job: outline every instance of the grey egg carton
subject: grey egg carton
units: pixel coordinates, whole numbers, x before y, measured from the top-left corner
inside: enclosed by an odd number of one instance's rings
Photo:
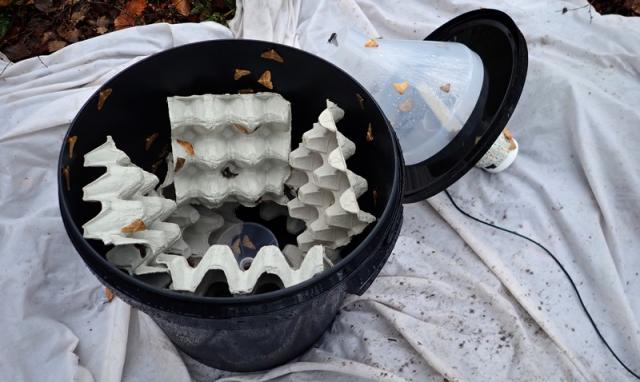
[[[282,282],[284,287],[289,287],[309,279],[325,269],[324,250],[322,246],[317,246],[310,249],[297,269],[292,268],[279,248],[275,246],[267,246],[260,248],[251,265],[247,270],[241,270],[230,247],[225,245],[212,245],[194,268],[191,266],[185,258],[181,256],[160,254],[155,261],[166,266],[171,276],[172,282],[170,288],[174,290],[195,292],[204,280],[207,273],[212,270],[218,270],[223,271],[231,294],[244,294],[251,293],[260,277],[266,273],[276,275]]]
[[[254,94],[214,95],[208,94],[196,96],[167,98],[172,136],[172,160],[174,164],[181,163],[178,169],[172,168],[172,175],[178,204],[194,201],[214,209],[226,202],[234,201],[246,206],[255,206],[259,199],[285,203],[284,184],[290,173],[288,162],[291,138],[291,114],[290,103],[277,93],[258,93]]]
[[[312,129],[304,133],[299,147],[290,153],[289,162],[293,170],[287,184],[298,193],[287,205],[291,217],[303,220],[306,224],[306,228],[297,238],[299,250],[306,251],[316,245],[322,245],[330,249],[336,249],[347,245],[353,236],[362,232],[366,226],[375,220],[374,216],[360,209],[357,200],[367,189],[367,180],[347,169],[346,160],[356,152],[355,144],[338,131],[336,124],[344,115],[344,111],[327,99],[327,108],[320,113],[318,122],[314,124]]]
[[[177,208],[174,201],[157,196],[148,195],[158,183],[158,178],[131,163],[130,158],[122,151],[117,148],[111,136],[108,136],[106,142],[84,156],[84,167],[106,167],[106,172],[96,180],[83,187],[83,201],[101,202],[101,209],[100,213],[83,225],[83,234],[85,238],[101,240],[104,244],[116,246],[106,254],[108,259],[131,272],[144,273],[155,271],[155,267],[149,265],[156,255],[172,247],[180,238],[180,226],[164,221]],[[134,254],[135,244],[146,247],[146,256]],[[127,229],[133,224],[144,224],[144,229]]]

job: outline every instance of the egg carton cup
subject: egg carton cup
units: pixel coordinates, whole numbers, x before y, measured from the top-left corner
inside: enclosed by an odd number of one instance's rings
[[[300,146],[290,154],[289,162],[293,170],[286,184],[297,191],[297,196],[287,204],[290,216],[302,220],[306,223],[306,228],[297,238],[299,250],[308,251],[312,246],[320,244],[331,250],[347,245],[353,236],[362,232],[366,226],[375,220],[374,216],[360,209],[357,200],[367,189],[367,180],[347,169],[346,160],[354,154],[356,149],[355,144],[338,131],[336,124],[344,115],[344,111],[327,99],[327,108],[321,112],[318,121],[310,131],[304,132]]]
[[[260,277],[264,274],[270,274],[278,276],[286,288],[307,280],[325,269],[324,250],[322,246],[316,246],[309,250],[298,268],[292,268],[279,248],[275,246],[264,246],[258,252],[250,266],[247,270],[241,270],[230,247],[222,245],[212,245],[195,267],[190,266],[186,259],[180,256],[160,254],[155,261],[166,266],[171,276],[172,282],[170,286],[172,290],[195,292],[204,279],[208,271],[217,270],[224,272],[229,289],[232,294],[246,294],[251,293]]]
[[[199,203],[213,209],[230,200],[248,206],[255,206],[260,199],[273,200],[282,204],[286,203],[283,184],[290,174],[288,162],[291,140],[291,104],[277,93],[266,93],[214,95],[210,94],[185,97],[169,97],[167,100],[171,125],[172,143],[172,163],[181,165],[177,171],[172,166],[170,175],[173,180],[178,204],[194,199]]]
[[[105,173],[94,181],[83,187],[83,201],[101,202],[101,212],[83,225],[83,236],[88,239],[101,240],[104,244],[116,246],[106,254],[109,260],[131,272],[135,272],[138,267],[143,266],[140,271],[147,272],[146,266],[160,253],[172,247],[180,239],[180,226],[164,221],[177,207],[174,201],[157,196],[147,196],[158,183],[158,177],[134,165],[126,154],[117,148],[111,136],[108,136],[106,142],[84,156],[84,167],[106,167]],[[131,233],[126,227],[141,221],[144,225],[143,229]],[[144,257],[133,245],[141,245],[146,248]],[[133,256],[134,251],[138,253],[138,257]]]
[[[263,200],[270,200],[283,204],[287,201],[284,191],[284,183],[290,174],[290,167],[284,162],[280,164],[270,161],[265,161],[257,165],[243,168],[231,165],[218,169],[205,169],[196,165],[191,165],[188,159],[183,169],[173,175],[176,194],[176,203],[181,204],[192,201],[210,208],[215,208],[227,202],[236,202],[249,207],[253,207]],[[229,171],[235,175],[230,178],[224,174]]]

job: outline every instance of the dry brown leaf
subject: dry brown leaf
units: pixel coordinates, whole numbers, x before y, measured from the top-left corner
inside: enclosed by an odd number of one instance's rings
[[[108,31],[108,27],[110,23],[110,19],[106,16],[102,16],[97,19],[95,24],[96,26],[96,33],[100,34],[100,35],[105,33]]]
[[[114,21],[114,25],[115,29],[120,29],[128,27],[135,25],[136,18],[140,16],[146,7],[147,5],[147,0],[129,0],[125,5],[119,14]]]
[[[374,138],[372,127],[372,125],[373,124],[369,123],[366,135],[366,141],[370,143],[371,142],[373,142]]]
[[[108,288],[106,286],[104,289],[104,294],[107,301],[109,303],[113,300],[114,296],[113,292]]]
[[[393,86],[396,91],[401,95],[407,90],[409,86],[409,82],[408,81],[404,81],[400,83],[393,83]]]
[[[195,155],[195,152],[193,146],[190,142],[184,140],[176,139],[177,143],[184,149],[187,154],[191,156]]]
[[[78,137],[74,135],[69,137],[67,142],[68,144],[68,153],[69,159],[72,159],[73,158],[74,148],[77,141]]]
[[[364,47],[369,48],[374,48],[379,46],[378,42],[374,39],[368,39],[364,45]]]
[[[65,166],[63,169],[63,175],[65,179],[66,190],[69,191],[71,190],[70,177],[70,168],[69,166]]]
[[[147,6],[147,0],[129,0],[123,9],[123,11],[125,11],[130,15],[136,17],[141,15],[144,10]]]
[[[399,110],[402,112],[409,112],[412,108],[413,107],[411,99],[406,99],[406,100],[399,104]]]
[[[451,84],[449,83],[448,83],[441,86],[440,85],[440,90],[446,93],[450,93],[449,92],[451,88]]]
[[[509,147],[509,151],[515,150],[517,146],[516,145],[515,141],[512,134],[508,128],[506,128],[503,130],[503,134],[505,138],[509,141],[510,145]]]
[[[183,167],[186,161],[185,158],[179,157],[176,160],[176,162],[174,170],[175,173],[179,172]]]
[[[273,89],[273,84],[271,80],[271,72],[267,69],[260,77],[257,82],[264,86],[265,87],[271,90]]]
[[[242,69],[238,69],[236,68],[234,72],[234,80],[238,80],[243,77],[250,74],[251,72],[248,70]]]
[[[256,249],[255,245],[254,244],[251,240],[248,235],[244,235],[242,239],[242,245],[247,248],[254,250]]]
[[[275,61],[280,63],[284,63],[284,61],[282,57],[273,49],[261,53],[261,57],[263,58]]]
[[[157,139],[159,137],[159,133],[157,132],[152,134],[145,139],[145,147],[144,145],[145,151],[149,151],[149,150],[153,144]]]
[[[48,42],[47,47],[49,52],[53,52],[57,51],[61,49],[67,45],[67,42],[60,40],[56,40]]]
[[[80,32],[77,28],[73,27],[62,26],[57,29],[57,31],[58,35],[65,39],[66,41],[71,42],[76,42],[79,40]]]
[[[51,31],[46,31],[48,32],[43,33],[41,40],[41,44],[44,44],[52,40],[57,37],[56,33]]]
[[[85,19],[86,16],[84,12],[82,11],[75,11],[77,12],[73,12],[70,17],[70,21],[76,24],[81,21]]]
[[[231,246],[230,246],[233,253],[237,255],[238,255],[241,253],[240,246],[240,240],[238,237],[232,244]]]
[[[364,110],[364,98],[358,93],[356,93],[356,97],[358,102],[361,109]]]
[[[99,111],[102,110],[107,99],[111,94],[112,92],[112,88],[108,88],[103,90],[99,93],[97,108]]]
[[[191,12],[191,5],[189,0],[172,0],[172,3],[175,8],[178,12],[180,14],[183,16],[189,16]]]
[[[114,27],[117,31],[118,30],[129,27],[135,25],[135,18],[132,17],[127,14],[125,14],[121,13],[121,14],[117,16],[114,20]]]
[[[127,234],[133,233],[145,230],[146,226],[143,220],[139,219],[137,219],[125,227],[121,228],[121,232]]]
[[[244,89],[241,89],[237,92],[240,94],[250,94],[255,93],[254,89],[248,88]]]

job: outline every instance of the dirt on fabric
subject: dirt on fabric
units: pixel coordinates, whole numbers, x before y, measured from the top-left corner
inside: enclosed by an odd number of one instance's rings
[[[163,22],[172,23],[214,21],[224,24],[235,15],[235,0],[54,0],[0,0],[0,50],[13,62],[32,57],[52,53],[72,43],[113,31],[133,26]]]

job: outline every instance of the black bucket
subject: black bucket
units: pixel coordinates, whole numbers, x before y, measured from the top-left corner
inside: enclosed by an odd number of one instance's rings
[[[98,110],[99,92],[93,95],[83,107],[73,122],[66,137],[77,136],[73,156],[69,158],[67,144],[62,147],[60,158],[59,200],[64,224],[76,249],[93,272],[123,300],[149,314],[179,348],[192,357],[208,365],[228,370],[247,371],[265,369],[290,360],[312,345],[330,324],[347,293],[361,294],[377,275],[390,253],[399,233],[402,217],[403,162],[398,143],[382,112],[365,89],[347,74],[326,61],[303,51],[272,43],[244,40],[216,40],[186,45],[157,54],[131,66],[106,83],[101,90],[112,89],[102,108]],[[99,177],[105,170],[83,167],[83,155],[104,142],[108,134],[137,166],[164,177],[158,170],[167,167],[158,165],[170,142],[170,128],[166,97],[178,95],[237,93],[246,89],[270,91],[255,81],[266,69],[271,71],[274,90],[292,103],[292,144],[297,145],[305,131],[311,128],[329,99],[345,110],[345,116],[339,124],[340,131],[357,145],[356,154],[348,160],[349,168],[368,180],[368,192],[359,198],[360,207],[378,219],[343,249],[344,259],[333,267],[305,282],[288,288],[255,295],[228,297],[203,297],[154,287],[121,271],[104,259],[108,248],[98,241],[83,239],[81,226],[100,211],[100,204],[82,201],[82,187]],[[283,63],[261,58],[261,53],[274,48],[284,59]],[[237,80],[232,77],[236,68],[249,69],[252,74]],[[149,150],[145,151],[145,139],[156,132],[160,134]],[[368,126],[372,127],[373,141],[367,139]],[[63,173],[66,167],[69,175],[69,190]]]
[[[520,31],[506,14],[493,10],[477,10],[461,16],[442,26],[430,39],[462,42],[481,56],[488,78],[472,116],[452,142],[431,158],[405,169],[399,144],[391,127],[371,95],[350,76],[327,61],[303,51],[274,43],[246,40],[216,40],[186,45],[157,54],[132,65],[106,83],[101,90],[112,89],[99,111],[100,90],[88,100],[72,123],[61,149],[59,161],[59,202],[64,225],[77,251],[96,276],[126,302],[150,315],[177,347],[195,359],[213,367],[236,371],[255,371],[272,367],[292,359],[314,344],[331,323],[347,293],[362,294],[378,274],[390,254],[399,234],[402,220],[402,201],[417,201],[438,193],[466,173],[489,148],[504,128],[516,105],[526,78],[527,59],[526,44]],[[166,97],[178,95],[237,93],[247,90],[270,91],[255,81],[266,69],[271,71],[274,90],[292,103],[292,144],[297,145],[303,133],[312,127],[328,98],[346,111],[338,126],[340,131],[357,145],[356,153],[348,161],[349,168],[368,180],[368,191],[358,200],[362,209],[375,215],[377,220],[342,250],[343,259],[331,268],[302,283],[289,288],[252,295],[229,297],[204,297],[155,287],[118,269],[104,258],[108,248],[98,241],[83,239],[81,226],[100,212],[100,204],[82,202],[82,187],[98,178],[105,170],[83,167],[83,155],[105,142],[108,134],[135,164],[163,179],[165,168],[161,159],[170,149],[170,127]],[[261,58],[261,54],[273,48],[285,59],[283,63]],[[234,81],[233,75],[236,68],[251,70],[250,75]],[[160,134],[148,151],[145,147],[145,139],[155,133]],[[69,156],[68,139],[77,135],[73,156]],[[371,125],[373,136],[367,134]]]

